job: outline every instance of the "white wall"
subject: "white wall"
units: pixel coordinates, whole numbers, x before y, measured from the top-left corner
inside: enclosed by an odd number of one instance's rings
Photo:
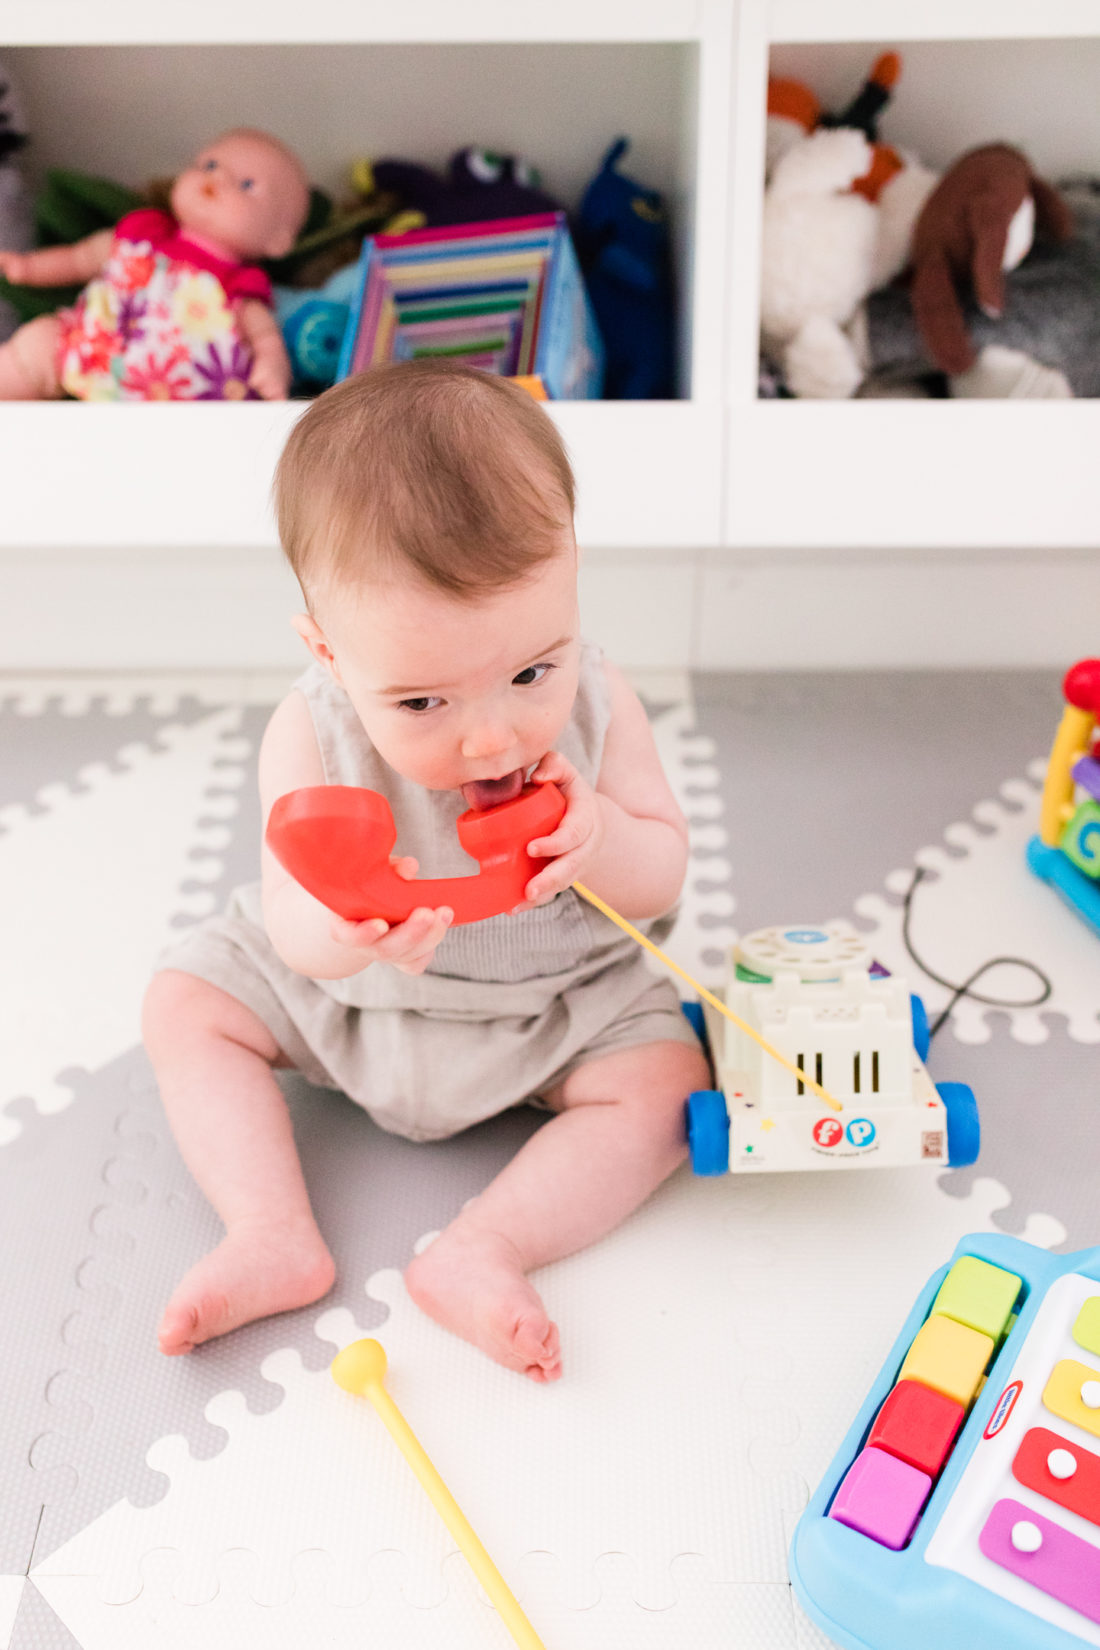
[[[826,108],[840,110],[855,96],[880,50],[897,49],[902,57],[902,74],[879,128],[883,140],[914,150],[926,163],[939,169],[978,144],[1002,141],[1022,146],[1042,174],[1083,170],[1100,173],[1100,37],[1075,40],[984,40],[945,42],[883,40],[882,45],[853,44],[776,45],[770,54],[771,72],[800,79],[811,86]]]
[[[400,157],[438,166],[467,142],[525,156],[542,172],[547,189],[573,206],[612,140],[622,132],[633,140],[628,164],[655,188],[675,190],[682,170],[681,123],[690,81],[685,62],[695,48],[672,44],[411,45],[385,44],[23,48],[3,51],[23,91],[34,133],[32,166],[63,165],[100,173],[135,186],[156,175],[172,175],[197,147],[230,125],[253,124],[270,129],[299,151],[318,186],[342,191],[348,166],[355,157]]]
[[[623,666],[635,668],[792,669],[1067,667],[1075,658],[1100,652],[1100,557],[1088,553],[866,552],[607,552],[584,553],[580,578],[583,628]],[[0,670],[278,670],[298,667],[304,655],[288,619],[301,605],[297,586],[277,551],[198,549],[0,553]]]

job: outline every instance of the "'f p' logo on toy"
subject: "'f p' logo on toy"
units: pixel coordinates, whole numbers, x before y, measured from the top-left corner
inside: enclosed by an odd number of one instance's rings
[[[843,1128],[836,1118],[830,1117],[822,1117],[814,1125],[812,1131],[814,1140],[820,1147],[829,1148],[836,1146],[843,1137]]]

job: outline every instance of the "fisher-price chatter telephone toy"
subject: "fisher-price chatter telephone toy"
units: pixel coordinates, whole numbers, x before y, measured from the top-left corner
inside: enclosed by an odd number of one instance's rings
[[[342,786],[304,787],[279,797],[270,812],[266,835],[268,845],[284,868],[319,901],[348,921],[383,918],[390,923],[404,921],[417,907],[451,907],[456,926],[507,912],[522,904],[528,882],[548,862],[530,858],[525,845],[555,830],[567,807],[561,791],[551,782],[525,787],[518,797],[484,810],[468,809],[456,821],[460,845],[479,865],[480,871],[461,877],[405,879],[389,862],[396,840],[396,828],[388,800],[370,789]]]

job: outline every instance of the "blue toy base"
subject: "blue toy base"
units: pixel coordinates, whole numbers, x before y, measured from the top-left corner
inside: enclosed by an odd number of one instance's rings
[[[1042,880],[1051,884],[1071,908],[1100,936],[1100,884],[1085,876],[1059,848],[1045,844],[1036,836],[1029,840],[1026,851],[1028,866]]]

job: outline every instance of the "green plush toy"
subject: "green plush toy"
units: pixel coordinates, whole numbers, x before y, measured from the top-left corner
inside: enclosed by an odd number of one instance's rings
[[[144,203],[137,192],[108,180],[70,170],[52,169],[46,174],[46,185],[34,204],[35,241],[38,246],[72,244],[104,228],[113,226],[121,217]],[[11,284],[0,274],[0,296],[7,298],[23,323],[45,313],[51,313],[75,301],[81,285],[47,288]]]

